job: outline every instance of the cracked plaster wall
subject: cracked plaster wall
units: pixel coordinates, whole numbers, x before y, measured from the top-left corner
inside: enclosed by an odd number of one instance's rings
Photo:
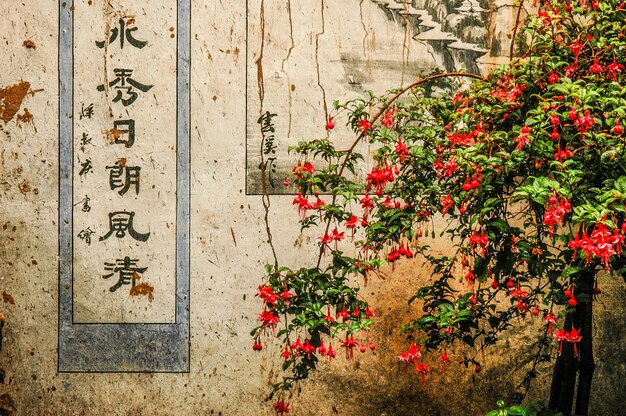
[[[271,347],[254,354],[249,334],[260,305],[253,298],[263,264],[270,258],[262,217],[263,210],[260,196],[247,196],[246,135],[246,84],[250,101],[256,92],[244,54],[255,53],[246,42],[246,16],[255,28],[259,1],[237,2],[194,0],[192,6],[191,51],[192,154],[191,195],[191,372],[187,374],[70,374],[57,372],[58,260],[57,188],[58,180],[58,2],[51,0],[0,3],[0,44],[4,58],[0,63],[0,87],[5,93],[0,124],[1,149],[0,154],[0,288],[5,294],[0,310],[6,319],[0,365],[7,373],[0,387],[0,404],[20,415],[237,415],[272,414],[262,398],[279,363]],[[510,394],[523,375],[525,341],[537,330],[531,322],[520,322],[520,327],[499,349],[487,353],[482,374],[454,370],[436,376],[424,387],[414,375],[404,373],[395,356],[404,345],[398,334],[400,320],[416,310],[404,302],[425,268],[418,261],[401,265],[386,281],[373,279],[366,291],[379,313],[379,321],[372,334],[379,339],[377,353],[348,362],[339,359],[323,368],[311,383],[304,384],[301,397],[293,400],[294,415],[476,415],[492,406],[496,399]],[[332,29],[354,54],[373,52],[388,54],[399,78],[376,79],[377,93],[411,79],[419,68],[407,63],[427,59],[407,50],[403,26],[379,10],[378,2],[309,2],[292,0],[274,7],[266,0],[267,26],[289,27],[280,11],[290,5],[292,15],[306,16],[326,11],[325,26],[356,17],[357,26]],[[618,415],[623,401],[624,354],[623,281],[605,276],[601,279],[605,294],[597,305],[596,344],[598,367],[592,402],[595,415]],[[325,94],[299,96],[309,107],[276,97],[276,105],[285,106],[292,120],[314,109],[317,113],[303,124],[324,124],[318,112],[345,90],[334,88],[352,82],[347,74],[360,70],[321,65],[320,77],[311,48],[324,34],[320,19],[309,19],[310,26],[293,26],[293,42],[287,43],[289,63],[305,74],[288,94],[317,89],[328,81]],[[280,261],[295,265],[303,262],[302,254],[315,243],[311,236],[300,236],[289,196],[273,196],[270,217]],[[546,398],[549,369],[545,369],[531,392],[534,397]],[[380,46],[383,38],[397,39],[390,51]],[[265,70],[265,83],[274,76],[274,67]],[[253,29],[247,41],[260,45]],[[426,2],[413,2],[411,7],[425,7]],[[445,242],[438,242],[440,250],[446,250]],[[275,92],[266,86],[266,97]],[[156,0],[143,8],[159,5]]]

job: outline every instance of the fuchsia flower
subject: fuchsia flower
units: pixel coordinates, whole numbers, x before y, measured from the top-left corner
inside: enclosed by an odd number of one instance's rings
[[[325,127],[327,131],[328,131],[332,130],[335,126],[334,122],[333,117],[329,116],[328,117],[327,123]]]
[[[573,53],[575,58],[575,62],[577,62],[580,54],[584,46],[580,41],[576,40],[576,41],[569,45],[569,47]]]
[[[448,195],[440,200],[442,207],[441,211],[442,215],[446,214],[448,210],[454,206],[454,202],[452,199],[450,194],[448,194]]]
[[[574,250],[574,259],[579,248],[585,253],[585,257],[586,264],[590,264],[594,256],[600,258],[607,272],[610,268],[609,262],[612,255],[621,253],[622,247],[624,243],[624,235],[617,229],[611,231],[604,223],[597,223],[590,236],[584,230],[581,237],[575,235],[573,240],[568,243],[568,247]]]
[[[601,73],[604,71],[604,67],[603,66],[599,64],[597,58],[594,57],[594,62],[589,68],[589,72],[593,74],[596,74]]]
[[[264,307],[266,304],[273,306],[276,301],[281,297],[275,293],[274,294],[273,288],[270,286],[259,285],[258,290],[258,294],[257,296],[263,300]]]
[[[557,150],[554,155],[554,159],[558,161],[563,161],[570,158],[574,156],[572,152],[566,146],[562,151],[560,147],[557,148]]]
[[[613,62],[607,66],[607,78],[612,77],[614,82],[617,82],[618,73],[619,73],[624,69],[624,65],[622,64],[618,64],[614,58]]]
[[[346,355],[348,359],[352,359],[353,357],[353,349],[359,345],[357,341],[355,341],[353,335],[349,335],[351,336],[345,340],[342,344],[342,345],[346,350]]]
[[[360,203],[362,208],[365,209],[373,208],[374,206],[374,202],[372,198],[370,197],[368,193],[366,193],[365,196],[360,199]]]
[[[472,251],[475,252],[477,246],[481,247],[482,253],[482,257],[484,257],[486,253],[486,248],[489,243],[489,240],[482,229],[480,235],[476,229],[472,235],[471,235],[469,240],[471,247]]]
[[[558,76],[554,71],[555,70],[551,70],[550,74],[548,78],[548,82],[553,85],[555,84],[559,81],[559,77]]]
[[[403,143],[401,139],[399,139],[395,149],[396,154],[399,156],[402,162],[406,161],[406,159],[409,154],[409,148]]]
[[[582,340],[582,336],[580,334],[580,330],[573,328],[569,332],[564,329],[560,329],[554,332],[553,336],[560,342],[559,347],[559,355],[562,355],[563,342],[570,342],[574,344],[574,352],[575,356],[578,356],[577,343]]]
[[[326,353],[326,354],[329,358],[329,361],[332,361],[333,358],[336,358],[336,351],[332,349],[332,344],[329,344],[328,349]]]
[[[429,374],[430,372],[430,368],[428,364],[424,363],[416,363],[415,366],[416,373],[420,374],[420,377],[422,384],[425,384],[425,376]]]
[[[523,149],[530,141],[530,137],[525,134],[521,134],[514,138],[514,142],[517,143],[516,150],[523,150]]]
[[[619,121],[618,119],[615,123],[614,128],[613,126],[612,132],[617,135],[621,135],[623,131],[623,129],[619,123]]]
[[[443,167],[444,167],[443,176],[448,177],[452,176],[457,169],[458,167],[456,158],[451,158],[445,163]]]
[[[556,193],[548,200],[548,207],[544,215],[543,224],[548,225],[550,234],[553,237],[555,233],[555,227],[563,224],[565,214],[569,213],[571,210],[571,205],[566,198],[562,198],[559,203]]]
[[[370,122],[367,119],[363,118],[365,119],[360,119],[358,122],[358,130],[362,132],[365,137],[371,128],[372,127]]]
[[[321,356],[325,356],[327,354],[327,350],[324,344],[324,341],[322,340],[320,341],[320,345],[317,349],[317,351]]]
[[[324,318],[329,324],[335,321],[335,319],[331,316],[330,309],[331,308],[328,308],[326,316]]]
[[[268,311],[264,311],[260,314],[259,315],[259,319],[262,323],[263,327],[268,327],[275,328],[275,327],[279,321],[279,317]]]
[[[417,360],[421,359],[422,355],[421,354],[420,347],[414,343],[412,343],[408,350],[399,356],[399,360],[405,363],[405,365],[410,362],[414,362],[417,366]]]
[[[386,111],[381,122],[381,123],[384,127],[391,128],[393,127],[395,123],[394,119],[394,115],[397,110],[396,109],[393,109]]]
[[[344,322],[348,319],[350,318],[350,314],[347,312],[345,304],[344,304],[341,311],[336,314],[337,319],[338,318],[342,318]]]
[[[281,357],[282,357],[286,360],[291,357],[291,354],[288,346],[286,345],[284,349],[281,353]]]
[[[314,165],[310,162],[306,162],[303,164],[299,161],[298,164],[294,166],[293,165],[292,172],[296,177],[300,178],[302,177],[304,173],[309,173],[311,174],[315,172]]]
[[[544,319],[548,324],[547,333],[550,334],[552,333],[552,328],[554,324],[556,324],[557,321],[553,313],[551,312],[544,317]]]
[[[289,404],[284,403],[282,400],[281,400],[274,403],[274,409],[277,414],[281,414],[288,413],[289,411]]]
[[[442,363],[441,366],[441,372],[443,373],[445,370],[446,365],[451,361],[446,351],[445,351],[438,357],[438,361]]]
[[[394,181],[395,177],[390,166],[386,166],[382,169],[373,168],[371,172],[367,174],[366,178],[367,188],[365,188],[369,191],[375,185],[377,195],[381,195],[384,187],[390,182]]]

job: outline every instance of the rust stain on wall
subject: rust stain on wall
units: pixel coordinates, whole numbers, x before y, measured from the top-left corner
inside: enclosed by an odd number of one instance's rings
[[[18,114],[16,120],[17,123],[33,123],[34,117],[29,111],[28,108],[24,108],[24,113],[22,114]]]
[[[0,89],[0,117],[5,123],[5,124],[12,120],[19,110],[24,99],[30,88],[30,83],[26,81],[23,81],[19,83],[2,89]]]
[[[36,49],[36,44],[31,40],[24,40],[23,45],[25,48],[30,49]]]
[[[130,295],[135,297],[137,296],[146,295],[148,299],[149,303],[150,301],[151,303],[154,298],[153,294],[154,290],[154,288],[146,283],[142,283],[133,287],[130,291]]]

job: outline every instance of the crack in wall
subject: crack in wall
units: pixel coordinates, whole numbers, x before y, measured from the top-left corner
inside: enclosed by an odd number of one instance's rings
[[[364,21],[363,10],[363,4],[365,0],[360,0],[359,5],[360,20],[364,33],[364,35],[362,41],[363,54],[364,58],[367,58],[367,48],[366,50],[367,41],[369,34]]]
[[[281,70],[284,74],[285,70],[285,66],[286,62],[290,59],[292,52],[295,47],[293,32],[293,21],[291,4],[291,0],[286,1],[288,15],[290,39],[291,43],[286,56],[282,61],[281,66]],[[288,73],[287,76],[288,100],[288,130],[287,137],[291,137],[292,125],[292,96],[291,81]]]
[[[322,31],[315,34],[315,58],[317,74],[317,84],[320,89],[322,93],[323,105],[325,117],[324,123],[328,118],[329,114],[326,99],[326,92],[321,82],[320,70],[319,51],[319,38],[325,34],[325,15],[324,11],[325,7],[325,0],[320,0],[321,11],[320,9]],[[326,133],[327,137],[329,136],[328,130]]]

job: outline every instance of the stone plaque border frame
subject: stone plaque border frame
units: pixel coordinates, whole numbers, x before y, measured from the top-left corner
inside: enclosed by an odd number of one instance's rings
[[[190,123],[191,9],[189,0],[177,0],[177,74],[176,99],[177,104],[176,129],[177,133],[176,192],[176,272],[175,323],[73,323],[73,241],[74,237],[73,216],[74,138],[74,0],[59,0],[59,53],[58,57],[59,81],[59,223],[58,352],[58,372],[79,373],[190,373]]]

